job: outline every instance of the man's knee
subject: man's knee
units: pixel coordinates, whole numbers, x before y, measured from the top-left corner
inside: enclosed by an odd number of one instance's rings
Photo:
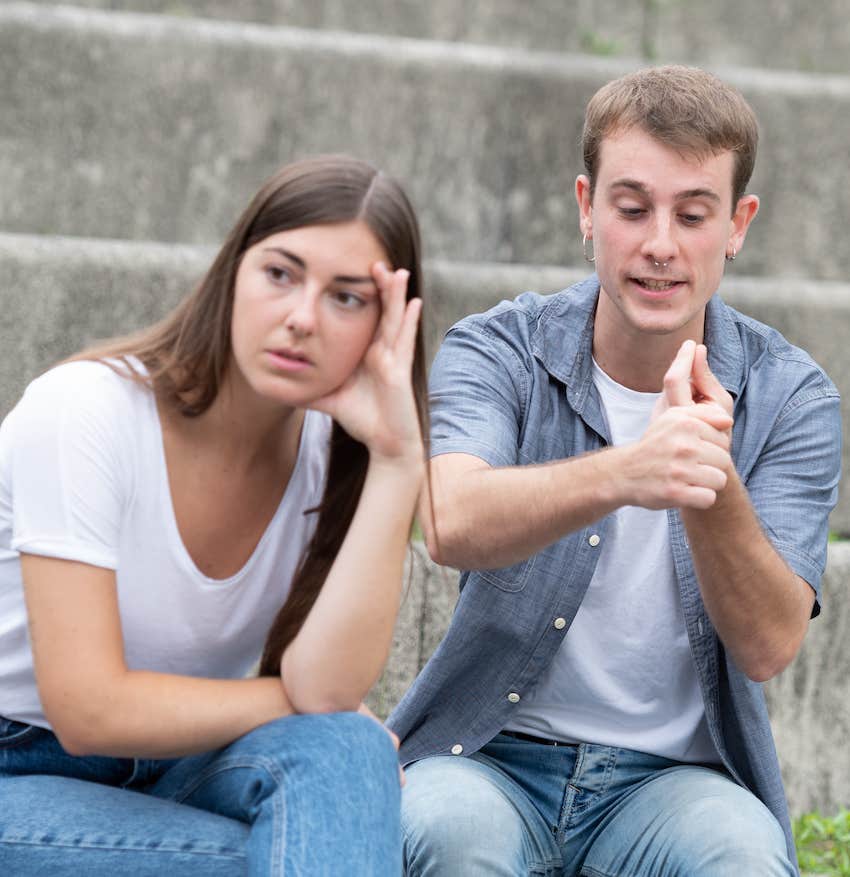
[[[618,814],[589,855],[590,862],[598,864],[603,872],[628,874],[644,872],[634,870],[635,862],[652,863],[647,873],[666,875],[700,874],[704,877],[738,877],[742,874],[757,874],[766,877],[793,877],[795,871],[788,858],[784,834],[777,820],[759,799],[724,775],[712,770],[688,767],[667,771],[636,791],[630,801]]]
[[[472,760],[437,756],[417,763],[407,771],[407,782],[402,794],[402,822],[406,874],[410,875],[489,874],[516,874],[525,857],[524,849],[527,845],[522,817],[510,795],[488,772],[488,768]]]

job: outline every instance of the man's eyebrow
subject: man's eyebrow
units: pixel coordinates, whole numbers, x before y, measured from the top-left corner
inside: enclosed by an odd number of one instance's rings
[[[721,200],[719,195],[711,189],[703,188],[695,188],[685,190],[675,193],[674,200],[679,201],[700,198],[706,198],[712,201],[719,203]],[[644,184],[639,181],[627,178],[624,178],[613,181],[610,188],[625,188],[634,191],[647,197],[650,197],[650,192]]]
[[[263,251],[277,253],[289,259],[302,269],[306,269],[306,264],[304,260],[292,252],[280,247],[265,247]],[[368,283],[376,286],[374,279],[370,276],[342,275],[338,275],[333,278],[337,282],[348,284]]]

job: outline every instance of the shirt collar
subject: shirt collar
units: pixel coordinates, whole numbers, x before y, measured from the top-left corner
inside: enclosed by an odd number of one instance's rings
[[[531,339],[532,352],[550,374],[567,386],[571,394],[579,394],[575,401],[580,403],[591,380],[593,328],[595,309],[600,287],[596,274],[552,296],[541,312]],[[727,391],[735,397],[741,393],[744,371],[744,350],[731,310],[716,293],[707,303],[704,334],[710,369]]]

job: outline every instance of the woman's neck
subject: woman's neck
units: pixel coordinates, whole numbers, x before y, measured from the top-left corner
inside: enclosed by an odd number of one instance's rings
[[[209,409],[197,417],[188,418],[173,409],[169,412],[160,411],[173,429],[178,430],[201,455],[213,454],[227,461],[228,468],[249,471],[259,468],[291,468],[297,455],[304,414],[304,409],[289,408],[259,396],[247,386],[225,379],[218,394]]]

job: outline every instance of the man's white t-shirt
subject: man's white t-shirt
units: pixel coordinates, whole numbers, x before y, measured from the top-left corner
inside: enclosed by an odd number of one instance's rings
[[[625,505],[613,512],[595,571],[576,617],[546,674],[519,705],[507,729],[570,742],[585,742],[625,748],[681,761],[707,763],[720,761],[705,722],[704,706],[689,645],[674,571],[666,512]],[[594,362],[594,381],[601,398],[614,446],[637,441],[645,433],[659,394],[635,392],[615,382]]]
[[[174,515],[157,408],[151,390],[98,362],[74,362],[57,367],[33,382],[0,427],[0,716],[48,728],[35,684],[21,577],[19,552],[66,559],[115,570],[126,661],[129,668],[214,678],[237,678],[246,674],[259,658],[269,626],[286,598],[295,569],[314,530],[317,515],[304,513],[320,504],[325,482],[331,419],[319,412],[306,412],[296,464],[276,513],[244,567],[225,580],[211,580],[197,569],[181,540]]]

